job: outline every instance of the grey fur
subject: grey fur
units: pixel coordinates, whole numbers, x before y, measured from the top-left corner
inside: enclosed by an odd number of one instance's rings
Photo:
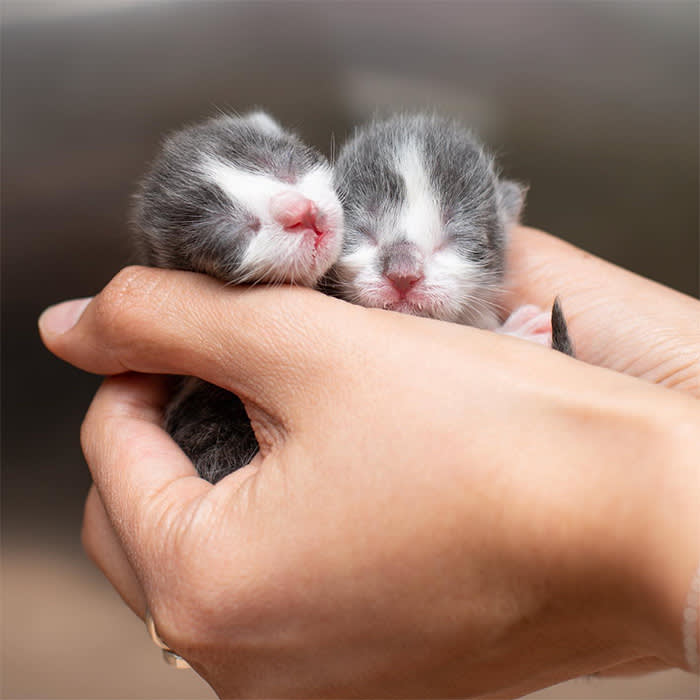
[[[518,220],[524,199],[524,190],[516,183],[499,180],[491,157],[473,135],[457,122],[429,115],[399,115],[384,121],[374,122],[357,130],[349,142],[343,147],[335,167],[336,186],[341,194],[346,216],[344,253],[352,249],[367,230],[376,226],[378,217],[388,208],[399,206],[405,202],[406,186],[393,164],[393,156],[402,145],[413,142],[418,145],[434,191],[439,194],[441,207],[450,235],[464,253],[502,269],[506,227]]]
[[[208,157],[235,164],[238,168],[253,173],[269,174],[284,182],[293,183],[313,167],[325,162],[325,158],[289,132],[274,128],[272,120],[261,127],[262,112],[242,117],[223,115],[178,131],[166,138],[159,153],[141,183],[135,199],[132,221],[138,255],[142,263],[159,267],[203,272],[228,282],[238,282],[245,278],[245,271],[241,267],[241,256],[259,224],[244,203],[233,201],[215,184],[204,177],[201,168],[203,160]]]
[[[432,115],[400,115],[359,128],[341,151],[335,167],[336,186],[343,202],[345,217],[344,247],[339,260],[330,273],[328,286],[338,295],[352,301],[358,301],[358,290],[343,275],[344,261],[369,237],[376,236],[376,231],[394,220],[407,198],[406,183],[396,166],[397,153],[410,146],[416,148],[432,191],[437,196],[444,230],[450,246],[464,258],[473,262],[479,279],[475,281],[480,290],[479,308],[465,299],[459,314],[441,316],[438,309],[427,315],[473,325],[488,325],[486,318],[494,319],[496,292],[503,280],[505,248],[508,228],[518,221],[524,200],[524,187],[500,178],[492,158],[474,136],[459,123]],[[382,250],[381,261],[385,268],[392,255],[390,250]]]
[[[258,451],[258,445],[243,404],[233,393],[193,377],[179,378],[179,386],[166,408],[164,427],[192,461],[201,476],[214,484],[229,473],[249,463]]]

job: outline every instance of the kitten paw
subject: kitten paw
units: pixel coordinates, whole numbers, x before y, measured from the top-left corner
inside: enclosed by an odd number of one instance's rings
[[[551,340],[552,330],[550,313],[545,311],[534,305],[525,305],[516,309],[500,327],[496,329],[497,333],[513,336],[549,347],[551,346]]]

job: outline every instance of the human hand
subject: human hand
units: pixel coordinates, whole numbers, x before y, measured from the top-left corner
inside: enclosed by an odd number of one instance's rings
[[[652,655],[681,666],[678,615],[699,549],[692,523],[697,490],[688,487],[688,475],[697,474],[697,404],[682,396],[576,362],[540,348],[472,329],[355,307],[305,290],[231,290],[193,274],[132,269],[120,275],[87,309],[74,329],[59,335],[43,323],[44,341],[56,354],[89,371],[112,375],[123,371],[192,373],[231,389],[246,401],[262,448],[254,463],[213,487],[197,478],[190,464],[158,426],[165,393],[162,379],[126,374],[105,381],[84,424],[83,442],[96,485],[86,504],[85,546],[133,609],[142,615],[147,601],[163,638],[184,655],[221,695],[456,695],[523,692],[629,658]],[[673,522],[669,521],[668,500],[673,499]]]

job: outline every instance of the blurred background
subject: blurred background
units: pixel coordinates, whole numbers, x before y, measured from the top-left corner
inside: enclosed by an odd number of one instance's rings
[[[196,675],[166,668],[141,625],[81,552],[79,538],[82,504],[90,481],[77,443],[80,421],[99,380],[60,363],[41,347],[35,328],[38,313],[51,302],[96,293],[130,257],[125,217],[134,186],[165,132],[223,109],[242,110],[261,105],[326,153],[344,140],[354,124],[374,114],[427,107],[468,122],[498,154],[506,174],[530,184],[526,220],[628,268],[695,296],[698,292],[698,2],[341,2],[150,2],[135,0],[5,0],[2,23],[2,418],[2,697],[16,698],[209,698],[213,693]],[[541,692],[537,697],[698,698],[697,678],[675,671],[635,680],[577,681]]]

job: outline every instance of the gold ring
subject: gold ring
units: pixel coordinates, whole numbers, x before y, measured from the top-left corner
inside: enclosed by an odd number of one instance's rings
[[[150,610],[146,607],[145,620],[147,630],[152,640],[162,651],[163,659],[167,664],[179,669],[187,669],[191,668],[188,662],[165,644],[158,634]]]

